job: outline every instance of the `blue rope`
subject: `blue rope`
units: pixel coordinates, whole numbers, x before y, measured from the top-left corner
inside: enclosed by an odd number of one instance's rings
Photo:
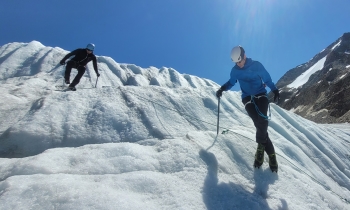
[[[262,113],[259,109],[254,100],[254,97],[256,96],[252,95],[251,96],[251,102],[254,104],[256,111],[259,115],[260,116],[266,120],[271,120],[271,114],[270,107],[270,103],[268,102],[268,109],[269,115],[267,116]],[[267,99],[268,100],[267,95],[261,97],[266,97]]]
[[[152,103],[154,103],[164,108],[178,113],[182,116],[186,116],[188,117],[196,120],[210,125],[216,126],[218,126],[210,122],[206,121],[200,119],[184,113],[172,108],[166,106],[162,104],[157,101],[152,100],[139,95],[135,93],[133,93],[133,95],[146,101],[148,101]],[[333,191],[328,187],[324,185],[315,178],[314,178],[310,175],[297,166],[285,157],[284,156],[277,153],[275,154],[284,159],[293,166],[295,167],[303,173],[305,174],[313,180],[311,181],[313,181],[321,186],[325,189],[331,192],[340,198],[340,199],[348,204],[350,204],[350,199],[347,199],[341,196]],[[220,128],[225,129],[222,133],[223,134],[225,134],[229,132],[229,131],[234,133],[240,136],[248,139],[253,142],[255,142],[255,140],[236,132],[224,127],[220,127]],[[271,119],[270,103],[269,106],[269,110],[270,114],[269,115]],[[218,139],[216,138],[212,146],[208,148],[208,149],[212,147],[216,141]],[[263,116],[268,117],[264,115],[259,111]],[[119,87],[121,91],[122,91],[120,87]],[[256,106],[257,105],[253,102],[255,105]]]

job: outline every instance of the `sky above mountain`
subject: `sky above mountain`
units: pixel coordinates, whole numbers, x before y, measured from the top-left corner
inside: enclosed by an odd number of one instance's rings
[[[240,92],[230,91],[224,93],[220,103],[219,124],[218,119],[218,101],[215,95],[218,85],[212,81],[178,72],[170,68],[153,68],[145,69],[133,64],[121,64],[108,57],[98,56],[101,75],[98,80],[90,63],[75,93],[57,91],[56,85],[62,85],[64,67],[56,64],[68,51],[58,47],[54,48],[45,46],[38,42],[10,44],[0,47],[0,173],[0,209],[186,209],[297,209],[349,209],[350,183],[350,130],[348,124],[324,125],[314,123],[272,104],[268,131],[276,150],[279,169],[277,175],[269,170],[267,156],[261,169],[252,168],[256,148],[254,127],[241,102]],[[72,77],[78,72],[73,69]]]
[[[350,2],[346,0],[337,0],[333,1],[319,0],[300,1],[256,0],[241,1],[235,0],[199,1],[194,0],[186,1],[171,0],[167,1],[158,0],[142,1],[135,0],[121,1],[102,1],[98,2],[90,0],[82,1],[50,1],[38,0],[34,2],[14,0],[2,2],[0,9],[0,26],[3,30],[0,39],[0,46],[12,42],[29,42],[36,40],[42,43],[46,46],[59,47],[69,51],[82,47],[91,42],[96,45],[95,54],[112,57],[118,63],[132,63],[145,68],[152,66],[159,68],[163,67],[171,67],[182,73],[186,73],[213,80],[219,84],[225,83],[229,78],[229,73],[233,65],[229,56],[232,46],[241,45],[246,49],[247,56],[260,61],[270,73],[275,83],[290,69],[306,62],[336,40],[344,33],[350,31],[350,27],[346,22],[350,17],[348,10]],[[238,86],[232,89],[238,90]]]

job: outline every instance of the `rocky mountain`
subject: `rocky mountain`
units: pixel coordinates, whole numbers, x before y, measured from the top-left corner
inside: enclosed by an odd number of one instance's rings
[[[350,33],[345,33],[325,49],[316,55],[309,61],[294,68],[288,71],[276,84],[281,93],[281,98],[279,105],[287,110],[291,110],[303,117],[318,123],[339,123],[350,122],[350,39]]]

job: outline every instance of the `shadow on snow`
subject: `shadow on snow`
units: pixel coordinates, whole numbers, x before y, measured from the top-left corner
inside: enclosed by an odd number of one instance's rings
[[[213,210],[240,209],[270,209],[270,208],[266,200],[268,197],[268,191],[269,185],[274,183],[278,177],[274,173],[271,177],[271,171],[267,169],[263,171],[259,170],[255,170],[254,175],[255,187],[253,192],[248,192],[243,186],[231,182],[227,183],[219,183],[218,176],[218,162],[214,154],[202,149],[199,153],[200,157],[207,165],[208,172],[205,179],[202,193],[204,202],[208,210]],[[279,207],[279,209],[288,209],[287,203],[282,198],[281,200],[282,206]]]

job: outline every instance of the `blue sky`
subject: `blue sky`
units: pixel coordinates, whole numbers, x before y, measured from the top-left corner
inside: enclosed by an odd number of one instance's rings
[[[233,65],[230,59],[230,52],[233,47],[239,44],[245,48],[247,56],[261,62],[270,73],[274,82],[278,81],[287,71],[302,63],[306,62],[337,39],[345,32],[350,32],[350,27],[348,23],[350,19],[350,0],[300,0],[296,1],[282,0],[149,0],[71,1],[62,0],[58,1],[35,0],[29,1],[12,0],[2,2],[0,9],[0,27],[2,32],[0,38],[0,45],[12,42],[28,42],[35,40],[47,46],[57,46],[69,51],[82,47],[91,42],[96,45],[95,54],[112,57],[118,63],[132,63],[145,68],[149,66],[162,67],[171,67],[182,73],[186,73],[213,80],[217,83],[222,84],[228,80],[230,71]]]

